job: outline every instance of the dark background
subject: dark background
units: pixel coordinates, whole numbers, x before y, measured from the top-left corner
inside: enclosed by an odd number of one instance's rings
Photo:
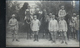
[[[5,46],[6,40],[5,42],[6,38],[5,39],[6,34],[4,33],[6,33],[5,26],[6,28],[5,24],[5,20],[6,10],[5,11],[6,7],[5,2],[7,0],[1,0],[0,3],[0,48],[5,48]]]

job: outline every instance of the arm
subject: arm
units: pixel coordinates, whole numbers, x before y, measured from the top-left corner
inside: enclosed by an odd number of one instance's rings
[[[30,29],[33,25],[33,22],[31,20]]]
[[[60,33],[60,20],[58,26],[59,28],[58,29]]]
[[[29,23],[26,19],[26,23],[29,24],[30,22]]]
[[[70,28],[72,24],[71,25],[71,20],[69,23]]]
[[[58,21],[56,26],[57,28],[57,32],[59,29]]]
[[[11,23],[11,20],[10,18],[8,25],[12,24]]]
[[[8,23],[8,28],[10,28],[11,22],[11,18]]]
[[[41,23],[39,20],[38,22],[39,28],[41,24]]]
[[[60,11],[59,9],[58,15],[60,18]]]
[[[61,10],[59,10],[58,15],[60,18],[61,16]]]
[[[65,22],[65,29],[67,33],[68,27],[66,21]]]
[[[66,11],[64,9],[64,14],[66,17]]]
[[[16,26],[18,30],[19,27],[19,23],[16,19]]]
[[[48,28],[50,32],[51,23],[52,22],[49,22],[49,25]]]
[[[10,19],[9,22],[8,26],[9,24],[9,26],[13,26],[17,23],[13,24],[12,22],[12,19]]]

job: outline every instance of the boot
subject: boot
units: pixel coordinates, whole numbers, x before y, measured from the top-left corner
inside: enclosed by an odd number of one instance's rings
[[[51,41],[53,39],[51,38],[48,40]]]
[[[67,42],[64,43],[67,44]]]
[[[14,40],[15,39],[11,40],[14,41]]]
[[[37,42],[38,38],[37,40],[37,35],[35,35],[35,39]]]
[[[52,42],[52,43],[56,43],[54,39]]]
[[[13,34],[12,35],[13,38],[12,41],[16,40],[15,39],[15,38]]]
[[[52,39],[51,35],[49,41],[53,40]]]
[[[43,34],[43,38],[45,38],[44,32]]]
[[[17,39],[15,40],[19,42],[19,40]]]
[[[65,42],[63,41],[60,43],[63,44]]]
[[[34,41],[36,41],[36,35],[34,35]]]
[[[38,40],[38,34],[37,36],[37,42]]]

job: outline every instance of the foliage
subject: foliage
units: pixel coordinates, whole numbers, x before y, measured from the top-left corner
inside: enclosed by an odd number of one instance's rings
[[[22,19],[23,19],[25,15],[25,11],[28,7],[28,3],[25,2],[22,7],[20,5],[22,4],[17,1],[12,2],[14,1],[6,1],[6,22],[8,22],[11,17],[12,14],[16,14],[16,19],[17,17],[18,21],[22,21]]]
[[[63,1],[41,1],[41,3],[36,3],[38,8],[41,8],[39,9],[43,11],[43,9],[47,9],[46,10],[48,14],[50,13],[54,13],[53,14],[57,15],[61,5],[64,5],[65,6],[65,10],[68,12],[72,11],[72,7],[71,2]]]

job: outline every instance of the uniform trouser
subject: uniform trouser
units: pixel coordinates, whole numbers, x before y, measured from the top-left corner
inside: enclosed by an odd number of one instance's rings
[[[27,33],[27,39],[30,38],[31,38],[31,33]]]
[[[78,42],[80,38],[79,35],[80,37],[79,33],[80,34],[78,29],[77,33],[78,31],[77,35],[78,33]]]
[[[75,38],[76,34],[76,30],[72,30],[74,31],[70,34],[72,34],[72,38],[76,39]]]
[[[50,31],[49,34],[50,40],[52,40],[51,33]]]
[[[17,30],[13,29],[15,30],[11,30],[13,39],[18,39],[18,30]]]
[[[56,41],[57,32],[55,31],[50,31],[51,35],[51,37],[52,41]]]
[[[44,37],[47,38],[48,32],[49,34],[48,29],[44,29],[43,35],[43,39]]]
[[[71,32],[72,38],[76,39],[75,38],[76,34],[76,29],[75,31],[74,27],[71,27]]]
[[[29,39],[31,39],[32,33],[30,29],[28,29],[27,32],[27,39],[31,38]]]
[[[63,32],[65,31],[61,32],[60,33],[62,38],[61,39],[61,40],[66,42],[67,40],[67,32]]]
[[[38,31],[33,31],[34,40],[38,40]]]
[[[76,30],[76,37],[79,42],[79,30]]]

